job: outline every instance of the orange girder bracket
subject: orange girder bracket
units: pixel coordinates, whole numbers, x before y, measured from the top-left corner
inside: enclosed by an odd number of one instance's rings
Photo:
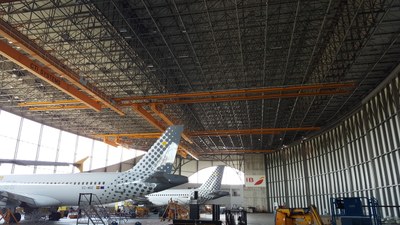
[[[54,106],[36,107],[31,107],[27,109],[30,111],[52,111],[69,110],[85,109],[89,109],[88,106],[84,105],[56,105]]]
[[[61,75],[70,82],[85,92],[89,94],[98,101],[110,108],[116,112],[120,115],[126,115],[114,102],[111,98],[102,92],[97,88],[82,78],[75,72],[69,68],[64,64],[56,58],[43,49],[34,42],[29,39],[2,19],[0,19],[0,35],[4,37],[15,44],[32,57],[37,60],[43,64],[48,68]],[[99,112],[100,108],[99,103],[96,103],[96,105],[92,104],[95,100],[90,99],[90,101],[77,98],[89,106]],[[61,80],[61,79],[57,77],[57,80]],[[63,91],[63,89],[59,89]]]
[[[159,104],[151,104],[150,107],[154,113],[156,113],[164,122],[170,126],[174,125],[174,123],[164,114],[158,109]],[[182,138],[184,139],[191,144],[193,144],[193,142],[187,134],[183,133],[182,134]]]
[[[136,104],[131,107],[137,112],[145,119],[151,124],[159,130],[163,132],[165,129],[165,127],[156,119],[140,105],[138,104]]]
[[[104,137],[103,140],[103,142],[110,145],[114,147],[118,147],[119,145],[115,140],[111,140],[106,137]]]
[[[209,91],[203,92],[185,93],[165,94],[145,96],[138,96],[115,98],[114,100],[118,102],[127,101],[147,100],[164,99],[189,98],[210,97],[214,97],[222,95],[240,95],[261,93],[276,92],[292,91],[309,90],[327,89],[348,88],[354,87],[355,83],[345,82],[347,83],[323,83],[307,85],[298,85],[282,87],[271,87],[248,89],[239,89],[229,90]]]
[[[247,96],[222,97],[197,98],[189,99],[182,99],[164,100],[152,101],[152,103],[159,104],[188,104],[198,103],[221,102],[234,101],[257,100],[266,99],[289,98],[297,97],[318,96],[332,95],[341,94],[347,94],[351,92],[347,90],[333,90],[331,91],[305,92],[282,93],[266,94]],[[123,103],[120,103],[119,106],[130,106],[136,104],[147,104],[145,103],[136,103],[127,102]]]
[[[18,103],[18,105],[22,107],[37,106],[53,105],[70,104],[77,104],[81,103],[81,101],[73,99],[69,100],[61,100],[46,102],[28,102]]]
[[[275,134],[288,131],[313,131],[321,129],[318,127],[298,127],[296,128],[272,128],[254,129],[234,130],[225,130],[205,131],[195,131],[188,134],[191,136],[218,136],[237,135],[242,135],[263,134]]]
[[[117,138],[121,137],[136,138],[154,138],[154,139],[158,138],[163,134],[161,133],[138,133],[132,134],[123,133],[119,134],[95,134],[91,136],[98,137],[112,137]]]
[[[156,119],[148,112],[139,105],[138,104],[134,104],[136,105],[133,105],[133,109],[137,112],[145,119],[151,124],[155,127],[161,131],[165,131],[165,127]],[[180,144],[180,147],[186,152],[193,157],[193,158],[198,159],[198,156],[186,148],[182,147],[182,144]],[[183,154],[182,157],[184,157]]]
[[[101,111],[101,105],[90,97],[51,72],[48,68],[40,65],[10,46],[4,41],[0,41],[0,54],[9,59],[20,66],[24,68],[33,74],[44,80],[53,86],[75,98],[80,100],[86,105],[91,108],[97,111]]]
[[[276,151],[277,150],[222,150],[220,151],[216,151],[200,153],[202,155],[209,155],[232,154],[246,154],[255,153],[253,154],[260,153],[272,153]]]

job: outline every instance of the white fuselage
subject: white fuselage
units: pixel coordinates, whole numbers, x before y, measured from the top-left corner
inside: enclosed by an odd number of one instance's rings
[[[145,183],[135,177],[135,174],[123,172],[124,173],[88,173],[66,174],[27,175],[20,175],[0,176],[0,192],[4,191],[34,199],[35,203],[37,207],[43,207],[65,205],[78,205],[79,193],[89,193],[96,194],[102,203],[110,203],[125,200],[137,196],[150,194],[157,184],[149,183]]]
[[[151,202],[155,205],[166,205],[171,201],[177,202],[181,204],[189,204],[192,196],[193,196],[194,191],[198,190],[196,189],[168,189],[170,190],[166,190],[159,192],[153,193],[146,196],[150,202]]]

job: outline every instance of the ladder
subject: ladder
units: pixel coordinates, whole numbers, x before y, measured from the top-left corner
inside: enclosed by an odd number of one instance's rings
[[[90,193],[80,193],[79,195],[79,199],[78,204],[79,208],[77,220],[76,224],[88,224],[86,225],[93,224],[100,224],[107,225],[109,221],[107,221],[110,217],[107,211],[102,205],[97,195]]]
[[[0,223],[3,219],[4,220],[4,224],[19,224],[19,221],[15,216],[10,209],[9,210],[8,208],[3,211],[4,210],[0,210]]]

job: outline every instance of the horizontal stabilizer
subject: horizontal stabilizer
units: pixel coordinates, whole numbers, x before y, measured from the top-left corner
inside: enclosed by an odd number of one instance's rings
[[[221,197],[228,196],[231,194],[227,191],[217,190],[215,191],[214,191],[208,194],[208,198],[209,197],[212,199],[220,198]]]
[[[156,188],[155,192],[173,187],[179,185],[183,184],[188,182],[188,178],[184,176],[169,174],[165,172],[156,172],[151,175],[151,176],[147,178],[144,182],[152,183],[156,183],[158,184]]]

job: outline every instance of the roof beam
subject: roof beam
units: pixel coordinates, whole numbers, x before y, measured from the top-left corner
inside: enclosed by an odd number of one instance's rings
[[[131,107],[137,112],[137,113],[149,122],[149,123],[162,132],[166,129],[164,125],[163,125],[148,112],[140,105],[138,104],[136,104]]]
[[[174,125],[174,123],[164,114],[159,110],[158,106],[163,107],[163,105],[159,104],[151,104],[150,106],[151,110],[159,116],[164,122],[170,126]],[[188,135],[184,132],[182,134],[183,139],[184,139],[191,144],[193,144],[193,142]]]
[[[151,100],[158,100],[157,102],[152,101],[152,103],[161,105],[162,104],[184,104],[203,103],[214,102],[237,101],[270,99],[300,97],[344,94],[350,93],[350,90],[343,90],[343,88],[349,88],[354,87],[354,83],[322,83],[324,84],[305,85],[295,86],[248,89],[227,90],[208,92],[201,92],[177,94],[169,94],[146,96],[135,96],[123,98],[114,98],[113,101],[119,102],[118,106],[123,107],[148,104],[148,103],[142,101]],[[40,105],[44,106],[48,105],[67,104],[74,104],[79,102],[75,100],[59,100],[61,101],[41,102],[30,102],[20,103],[19,106],[23,107],[36,106]],[[50,107],[31,108],[30,110],[43,111],[54,109]],[[276,93],[256,95],[247,95],[250,94],[257,94],[269,92],[278,92],[280,91],[293,91],[288,93]],[[170,121],[166,116],[153,110],[156,113],[168,124]],[[237,96],[215,97],[219,95],[244,95],[242,96]],[[309,90],[309,92],[299,92],[304,90]],[[195,98],[193,99],[178,99],[180,98]],[[85,108],[80,106],[76,109],[83,109]],[[210,97],[208,98],[197,98],[199,97]],[[329,90],[322,91],[327,88]],[[55,110],[59,110],[59,108],[55,108]],[[72,108],[65,108],[67,109],[73,109]]]
[[[286,131],[315,131],[321,129],[318,127],[296,127],[294,128],[271,128],[255,129],[233,130],[224,130],[202,131],[196,131],[188,133],[188,136],[215,136],[236,135],[240,135],[263,134],[267,134],[278,133]],[[127,134],[129,133],[113,134],[94,134],[93,137],[118,137],[141,138],[156,138],[160,137],[162,133],[135,133]]]
[[[70,110],[87,109],[89,109],[88,106],[84,105],[54,105],[54,106],[36,107],[31,107],[27,109],[30,111],[53,111]],[[100,106],[100,110],[102,108],[101,104]]]
[[[46,66],[42,66],[35,62],[25,55],[13,48],[4,41],[0,41],[0,54],[17,64],[48,83],[60,90],[76,99],[80,100],[82,102],[88,107],[92,108],[96,111],[101,111],[101,105],[90,97],[65,81],[51,72]]]
[[[267,134],[275,134],[288,131],[315,131],[321,129],[318,127],[297,127],[293,128],[272,128],[254,129],[234,130],[224,130],[204,131],[195,131],[188,134],[191,136],[217,136],[238,135],[246,135]]]
[[[18,105],[22,107],[37,106],[53,105],[70,104],[77,104],[81,103],[81,101],[73,99],[69,100],[59,100],[47,102],[28,102],[18,103]]]
[[[154,95],[146,96],[134,96],[128,97],[114,98],[115,101],[120,102],[126,101],[145,100],[165,99],[186,98],[211,97],[222,95],[241,95],[263,93],[271,92],[290,91],[311,90],[318,89],[316,90],[323,89],[352,88],[356,85],[353,83],[320,83],[322,84],[305,85],[274,87],[247,89],[222,90],[218,91],[209,91],[203,92],[167,94]]]
[[[219,97],[221,98],[215,97],[206,98],[192,99],[179,99],[175,100],[163,101],[151,102],[151,104],[189,104],[204,103],[217,102],[240,101],[256,100],[269,99],[276,99],[287,98],[300,97],[319,96],[345,94],[351,93],[350,91],[344,90],[338,90],[333,91],[307,92],[292,93],[272,94],[268,94],[252,96],[227,97]],[[122,103],[118,105],[121,107],[128,107],[130,106],[135,107],[150,104],[145,102],[137,103],[132,103]],[[52,107],[45,107],[41,108],[37,108],[33,110],[38,110],[43,111],[52,110]],[[84,107],[79,107],[79,109],[84,109]],[[30,103],[26,104],[21,106],[26,106]]]
[[[277,150],[245,150],[242,149],[238,150],[223,150],[219,151],[205,152],[200,153],[200,155],[215,155],[238,154],[247,154],[254,153],[252,154],[261,153],[272,153],[276,151]]]
[[[143,109],[141,105],[135,104],[133,107],[134,110],[138,113],[151,124],[155,127],[161,131],[164,131],[165,129],[164,125],[163,125],[148,112],[144,109]],[[181,144],[180,143],[180,148],[184,150],[186,153],[190,155],[194,158],[198,160],[198,158],[199,158],[197,154],[187,149],[189,148],[185,147]],[[184,153],[180,155],[183,157],[185,157]],[[170,125],[172,125],[171,123]]]
[[[94,102],[98,101],[110,108],[116,112],[120,115],[125,115],[125,113],[120,109],[118,107],[111,98],[97,88],[81,77],[75,72],[69,68],[64,64],[56,58],[43,49],[34,42],[29,39],[2,19],[0,19],[0,35],[4,37],[27,53],[32,57],[40,62],[45,65],[56,73],[60,74],[64,78],[97,100],[88,99],[85,101],[78,99],[88,105],[88,102],[91,102],[90,107],[96,108],[96,112],[100,110],[99,103],[96,103],[96,107],[94,107]],[[62,80],[62,79],[54,75],[58,80]],[[59,89],[63,91],[65,90]]]

